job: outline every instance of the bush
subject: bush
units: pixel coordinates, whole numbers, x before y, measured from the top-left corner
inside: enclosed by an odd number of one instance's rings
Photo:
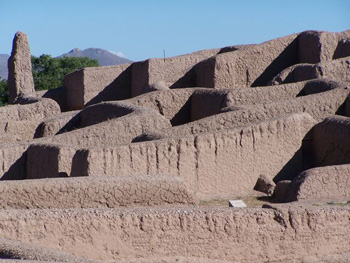
[[[57,88],[63,86],[64,76],[77,70],[82,68],[100,66],[97,60],[86,57],[73,57],[53,58],[49,55],[44,55],[44,54],[39,57],[32,56],[31,60],[32,64],[32,70],[35,88],[37,90],[45,90]],[[7,80],[0,78],[0,106],[7,105],[8,101],[8,89]]]

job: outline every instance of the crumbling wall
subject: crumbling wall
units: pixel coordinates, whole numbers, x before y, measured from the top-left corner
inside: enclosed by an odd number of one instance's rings
[[[203,61],[203,65],[196,65],[196,86],[214,88],[241,88],[255,86],[263,86],[282,70],[294,64],[298,63],[298,53],[297,34],[288,36],[272,40],[258,45],[254,45],[248,48],[220,54]]]
[[[144,174],[167,174],[181,177],[185,180],[186,184],[202,198],[212,198],[216,196],[226,197],[232,195],[243,195],[249,193],[253,188],[258,176],[262,173],[272,178],[277,175],[288,178],[295,176],[302,170],[302,153],[300,149],[303,139],[316,122],[307,114],[297,114],[263,122],[243,128],[210,133],[196,136],[190,136],[136,143],[130,145],[104,149],[92,148],[88,149],[84,165],[87,169],[83,175],[95,175],[108,174],[121,175]],[[254,162],[254,166],[248,165]]]
[[[22,32],[18,31],[15,35],[13,42],[13,46],[11,55],[8,61],[8,79],[9,99],[9,103],[15,103],[18,98],[24,95],[30,94],[35,92],[34,86],[34,82],[32,74],[30,49],[29,47],[28,38],[26,34]]]
[[[122,64],[122,65],[98,67],[86,68],[79,70],[65,76],[64,84],[67,89],[67,110],[76,110],[84,108],[85,105],[89,104],[89,105],[108,100],[118,100],[130,98],[130,78],[129,71],[127,70],[130,64]]]
[[[166,87],[177,88],[191,87],[195,86],[193,73],[189,70],[199,62],[212,56],[216,55],[219,51],[219,49],[215,49],[211,50],[205,50],[180,56],[162,59],[149,59],[145,61],[137,62],[132,64],[131,94],[131,98],[143,94],[151,85],[160,81],[164,81]]]
[[[320,167],[307,170],[298,175],[299,176],[292,181],[286,196],[288,201],[311,200],[313,199],[318,200],[347,200],[347,198],[350,198],[350,164],[345,164],[343,165],[339,165]]]
[[[155,209],[149,208],[139,209],[37,210],[0,210],[0,233],[3,238],[19,239],[23,241],[59,249],[81,257],[99,260],[110,260],[178,256],[208,258],[250,263],[265,261],[302,261],[304,257],[316,256],[320,258],[330,254],[340,254],[349,253],[350,232],[349,223],[349,208],[301,208],[292,207],[284,209],[234,209],[230,208],[184,209],[177,208],[167,209]]]
[[[350,118],[341,116],[333,116],[328,118],[327,118],[313,129],[313,138],[314,160],[314,166],[323,166],[345,164],[350,163]]]
[[[111,208],[125,206],[143,206],[166,205],[186,205],[195,203],[193,196],[188,192],[182,179],[175,177],[153,175],[155,176],[129,176],[125,177],[115,176],[99,176],[87,178],[72,178],[68,180],[56,179],[28,180],[5,182],[0,182],[0,209],[35,209],[64,208]]]

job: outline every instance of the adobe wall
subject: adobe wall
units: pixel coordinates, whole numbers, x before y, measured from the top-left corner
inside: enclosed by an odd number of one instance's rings
[[[345,57],[350,55],[350,50],[340,52],[337,50],[342,40],[350,38],[350,30],[338,33],[321,31],[307,31],[300,33],[298,38],[299,50],[299,63],[308,63],[315,64],[324,61],[331,60],[335,58]]]
[[[18,141],[28,141],[33,139],[36,132],[37,127],[40,123],[41,121],[39,118],[38,120],[26,121],[0,121],[0,135],[3,136],[16,136],[18,139]]]
[[[28,151],[27,172],[27,179],[33,178],[58,177],[60,173],[79,176],[85,174],[80,170],[86,168],[81,163],[80,159],[85,157],[84,151],[80,152],[79,149],[94,147],[100,148],[105,147],[115,147],[119,145],[127,145],[131,143],[133,139],[142,133],[147,132],[152,132],[163,129],[167,129],[171,127],[171,123],[157,112],[150,110],[145,110],[141,111],[136,111],[124,116],[70,131],[51,137],[46,137],[33,141]],[[82,126],[90,123],[81,122]],[[96,105],[91,107],[97,108],[100,106]]]
[[[278,175],[282,178],[288,178],[296,176],[301,170],[302,164],[302,154],[301,147],[303,139],[316,122],[307,114],[294,114],[242,128],[204,134],[196,136],[189,136],[144,142],[112,148],[91,148],[86,150],[85,161],[79,165],[87,168],[82,175],[95,175],[112,174],[117,176],[122,175],[147,174],[167,174],[183,178],[190,189],[196,192],[198,197],[202,199],[210,199],[216,197],[240,196],[251,192],[260,174],[265,174],[272,178]]]
[[[95,98],[94,104],[95,103],[107,100],[122,99],[126,99],[130,97],[130,76],[127,69],[131,64],[123,64],[121,65],[85,68],[74,72],[65,76],[64,84],[67,89],[67,110],[74,110],[81,109]]]
[[[1,121],[27,121],[47,118],[48,117],[53,116],[61,112],[58,104],[54,101],[50,99],[40,99],[39,101],[32,103],[28,104],[24,104],[9,105],[5,107],[0,107],[0,117]]]
[[[131,98],[143,94],[146,89],[151,85],[160,81],[164,81],[166,87],[181,88],[195,86],[193,82],[193,77],[191,74],[190,69],[199,62],[212,56],[216,55],[219,51],[219,49],[214,49],[210,50],[205,50],[184,55],[162,59],[150,59],[132,64],[131,94]]]
[[[350,90],[344,88],[344,84],[336,85],[319,85],[318,88],[325,89],[332,88],[334,89],[323,92],[271,103],[246,106],[242,109],[222,113],[179,126],[174,127],[170,129],[162,131],[163,136],[175,137],[179,137],[188,135],[221,130],[253,124],[260,121],[277,117],[286,114],[306,112],[310,114],[318,123],[325,118],[334,115],[341,107],[345,102],[350,92]],[[315,92],[314,87],[311,86],[305,90],[309,90],[311,93]]]
[[[313,79],[322,79],[324,78],[336,80],[350,81],[350,70],[349,66],[350,62],[350,57],[340,58],[340,59],[325,61],[315,64],[300,64],[294,65],[284,70],[275,77],[271,82],[272,85],[278,85],[284,83],[288,83],[306,80]]]
[[[0,180],[13,180],[24,179],[26,175],[26,157],[27,159],[26,151],[29,146],[29,143],[23,143],[18,142],[14,143],[5,143],[1,144],[0,153]]]
[[[348,208],[313,207],[305,208],[290,207],[285,209],[257,209],[209,208],[203,209],[177,208],[168,209],[142,208],[136,209],[33,210],[0,210],[0,235],[4,238],[21,240],[21,241],[62,250],[84,258],[99,260],[118,260],[118,259],[175,257],[177,256],[227,260],[233,262],[280,262],[284,261],[301,262],[305,259],[314,256],[320,259],[331,254],[342,254],[349,253],[350,232],[349,223],[350,212]]]
[[[264,86],[283,69],[298,63],[298,52],[297,35],[292,35],[279,38],[256,45],[250,47],[245,49],[219,54],[200,63],[201,65],[196,65],[196,86],[215,88],[241,88],[255,86]]]
[[[341,116],[333,116],[326,119],[315,127],[313,130],[313,138],[314,160],[314,166],[325,166],[332,165],[345,164],[350,163],[350,118]]]
[[[129,176],[125,177],[115,176],[102,176],[90,177],[50,179],[0,182],[0,209],[24,209],[75,208],[111,208],[124,206],[143,206],[166,205],[187,205],[195,203],[192,195],[188,192],[182,179],[175,177],[155,175],[151,176]]]
[[[69,124],[72,123],[80,111],[68,111],[70,112],[65,112],[44,120],[37,126],[34,138],[38,138],[52,136],[56,135],[57,133],[67,131],[73,128],[74,128],[74,124]]]
[[[25,104],[9,105],[5,107],[0,107],[0,136],[4,135],[9,136],[16,136],[20,141],[29,140],[33,139],[37,127],[42,120],[60,113],[60,109],[58,104],[54,101],[50,99],[40,99],[33,103]]]
[[[300,83],[295,83],[270,87],[259,87],[248,89],[245,88],[241,89],[200,89],[194,92],[191,98],[191,121],[193,121],[217,114],[221,113],[225,107],[239,107],[245,108],[255,104],[261,104],[274,102],[294,98],[301,92],[307,83],[308,82],[298,82]]]
[[[28,243],[15,240],[0,238],[0,247],[1,263],[9,262],[7,263],[20,262],[29,263],[52,262],[82,262],[82,260],[75,257],[71,254],[57,249],[48,248],[45,246],[39,246],[28,242]]]
[[[201,90],[201,88],[185,88],[183,89],[161,90],[148,93],[139,96],[123,101],[125,103],[139,106],[152,109],[157,111],[171,122],[173,126],[183,124],[191,121],[191,106],[193,99],[192,94],[198,90]]]
[[[350,164],[343,164],[345,165],[340,165],[320,167],[307,170],[298,175],[299,176],[292,181],[287,194],[288,201],[310,200],[314,199],[325,200],[345,200],[347,201],[350,196]]]
[[[39,143],[56,143],[79,147],[86,147],[111,146],[122,145],[131,143],[132,139],[144,132],[153,132],[159,130],[172,128],[170,122],[156,111],[149,110],[145,110],[142,112],[133,112],[127,115],[97,123],[97,124],[84,126],[85,122],[80,122],[82,127],[83,128],[76,129],[51,137],[35,140]]]

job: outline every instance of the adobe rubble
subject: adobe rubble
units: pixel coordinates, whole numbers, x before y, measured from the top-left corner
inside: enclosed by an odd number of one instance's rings
[[[30,54],[27,38],[23,33],[17,33],[14,40],[11,73],[12,88],[11,105],[0,108],[0,248],[0,254],[32,260],[88,262],[248,262],[329,262],[346,259],[350,254],[349,218],[350,214],[350,96],[349,81],[350,31],[339,32],[306,31],[257,44],[227,47],[202,51],[170,58],[152,59],[123,65],[82,69],[65,76],[65,86],[55,90],[34,92],[28,60]],[[229,208],[226,200],[242,199],[249,208]],[[15,66],[22,59],[23,67]]]

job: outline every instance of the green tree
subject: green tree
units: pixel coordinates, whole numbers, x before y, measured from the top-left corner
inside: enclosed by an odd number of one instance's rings
[[[32,56],[32,69],[35,87],[36,90],[41,90],[52,89],[57,88],[63,86],[63,81],[65,75],[73,72],[79,69],[87,67],[94,67],[99,66],[98,61],[87,57],[71,57],[53,58],[49,55],[44,54],[39,57]]]
[[[0,106],[3,106],[7,105],[8,101],[8,89],[7,80],[3,79],[2,80],[0,76]]]
[[[99,66],[98,61],[87,57],[71,57],[53,58],[49,55],[44,54],[39,57],[31,56],[32,70],[35,87],[36,90],[44,90],[57,88],[63,86],[64,76],[77,70],[82,68],[89,67],[94,67]],[[8,101],[8,89],[7,80],[0,78],[0,106],[7,105]]]

